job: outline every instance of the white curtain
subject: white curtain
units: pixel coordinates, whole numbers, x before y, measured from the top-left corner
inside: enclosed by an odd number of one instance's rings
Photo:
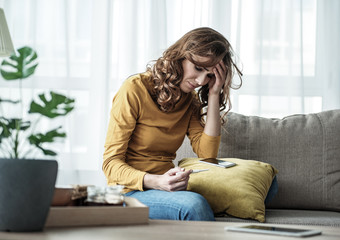
[[[338,24],[340,20],[340,1],[334,0],[325,0],[323,1],[319,1],[317,6],[318,12],[318,18],[316,29],[317,29],[316,40],[316,50],[315,73],[315,77],[322,91],[322,98],[323,102],[322,108],[323,110],[338,109],[340,104],[340,28]]]
[[[39,66],[35,75],[24,82],[24,98],[28,101],[42,91],[53,89],[64,93],[76,99],[76,108],[71,115],[58,121],[66,128],[68,136],[65,142],[56,144],[59,166],[58,184],[78,183],[85,184],[106,184],[101,170],[102,154],[112,97],[126,78],[130,75],[144,71],[147,63],[158,58],[167,47],[189,30],[202,26],[209,26],[219,31],[229,39],[236,53],[244,73],[242,89],[232,92],[233,111],[248,115],[256,115],[268,117],[282,117],[290,114],[319,112],[325,110],[340,108],[340,75],[339,60],[340,30],[338,26],[340,19],[340,3],[336,0],[141,0],[1,0],[0,6],[4,8],[15,48],[27,45],[33,47],[39,53]],[[1,96],[16,98],[18,84],[0,80]]]

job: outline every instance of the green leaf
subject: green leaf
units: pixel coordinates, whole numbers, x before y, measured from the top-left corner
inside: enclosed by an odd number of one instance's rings
[[[59,127],[47,132],[44,134],[41,133],[35,134],[30,135],[28,139],[29,139],[30,144],[34,145],[38,148],[46,155],[52,156],[56,156],[57,155],[54,151],[46,149],[47,148],[42,147],[42,144],[45,143],[51,143],[55,141],[55,138],[64,138],[66,137],[66,133],[62,132],[58,132],[58,131],[61,127],[60,125]]]
[[[59,130],[61,127],[61,126],[59,127],[49,131],[44,134],[40,133],[36,134],[33,134],[29,136],[29,140],[31,144],[38,145],[42,143],[49,142],[49,143],[54,142],[56,137],[64,138],[66,137],[66,133],[62,132],[58,132],[58,128]]]
[[[67,97],[65,96],[51,91],[49,94],[49,99],[51,100],[47,100],[46,96],[44,94],[40,94],[39,97],[42,103],[42,104],[37,103],[34,101],[31,102],[29,113],[39,113],[49,118],[53,118],[66,115],[74,109],[74,104],[75,100]]]
[[[2,117],[0,119],[0,143],[3,141],[1,140],[7,138],[11,135],[11,131],[8,126],[9,122],[8,120]]]
[[[25,131],[26,130],[31,126],[31,122],[29,121],[22,121],[22,119],[12,118],[14,119],[9,119],[2,117],[0,117],[0,144],[2,139],[10,137],[12,134],[13,130]]]
[[[45,149],[41,147],[37,147],[41,150],[42,150],[45,155],[52,156],[56,156],[57,154],[57,153],[51,150]]]
[[[30,121],[24,121],[21,119],[15,118],[9,119],[2,117],[0,117],[1,126],[3,127],[4,126],[8,129],[14,130],[16,129],[24,131],[28,129],[31,125]]]
[[[14,53],[7,59],[3,60],[0,71],[2,76],[5,80],[12,80],[23,79],[27,78],[33,74],[38,64],[37,61],[37,53],[31,48],[26,46],[17,50],[18,53]]]

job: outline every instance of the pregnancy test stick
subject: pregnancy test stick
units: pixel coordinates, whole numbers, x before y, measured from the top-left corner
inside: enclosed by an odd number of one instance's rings
[[[207,171],[210,169],[195,169],[197,170],[193,170],[191,174],[195,173],[204,172],[202,171]],[[182,174],[182,172],[177,172],[176,175]]]
[[[193,173],[197,173],[205,171],[208,171],[210,169],[196,169],[198,170],[193,170],[192,174]]]

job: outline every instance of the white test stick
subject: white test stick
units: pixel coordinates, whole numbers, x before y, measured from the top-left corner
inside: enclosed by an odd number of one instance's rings
[[[191,174],[195,173],[204,172],[202,171],[207,171],[210,169],[195,169],[197,170],[193,170]],[[182,173],[183,172],[177,172],[176,175],[178,175]]]
[[[205,171],[208,171],[210,169],[195,169],[197,170],[193,170],[192,173],[197,173]]]

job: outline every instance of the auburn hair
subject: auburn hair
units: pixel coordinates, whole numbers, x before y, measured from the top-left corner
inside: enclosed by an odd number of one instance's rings
[[[158,105],[160,110],[164,112],[168,112],[173,110],[177,102],[180,100],[182,93],[180,86],[183,76],[183,71],[182,62],[186,59],[198,66],[205,67],[211,67],[217,65],[222,59],[227,69],[227,74],[226,81],[221,91],[219,99],[220,111],[226,110],[225,115],[231,110],[230,93],[230,88],[237,89],[241,87],[242,83],[242,73],[236,65],[234,59],[234,54],[231,46],[227,39],[221,34],[213,29],[207,27],[203,27],[192,30],[187,33],[176,42],[163,52],[163,56],[156,60],[153,65],[149,64],[146,70],[152,74],[155,86],[154,91],[154,100]],[[208,98],[209,92],[208,83],[199,89],[197,93],[197,99],[194,100],[195,111],[201,121],[204,126],[204,116],[207,114],[205,110],[208,104]],[[240,83],[234,86],[232,82],[235,70],[240,78]],[[198,62],[194,60],[194,56],[207,57],[210,59],[205,62]],[[224,114],[221,118],[223,124]]]

